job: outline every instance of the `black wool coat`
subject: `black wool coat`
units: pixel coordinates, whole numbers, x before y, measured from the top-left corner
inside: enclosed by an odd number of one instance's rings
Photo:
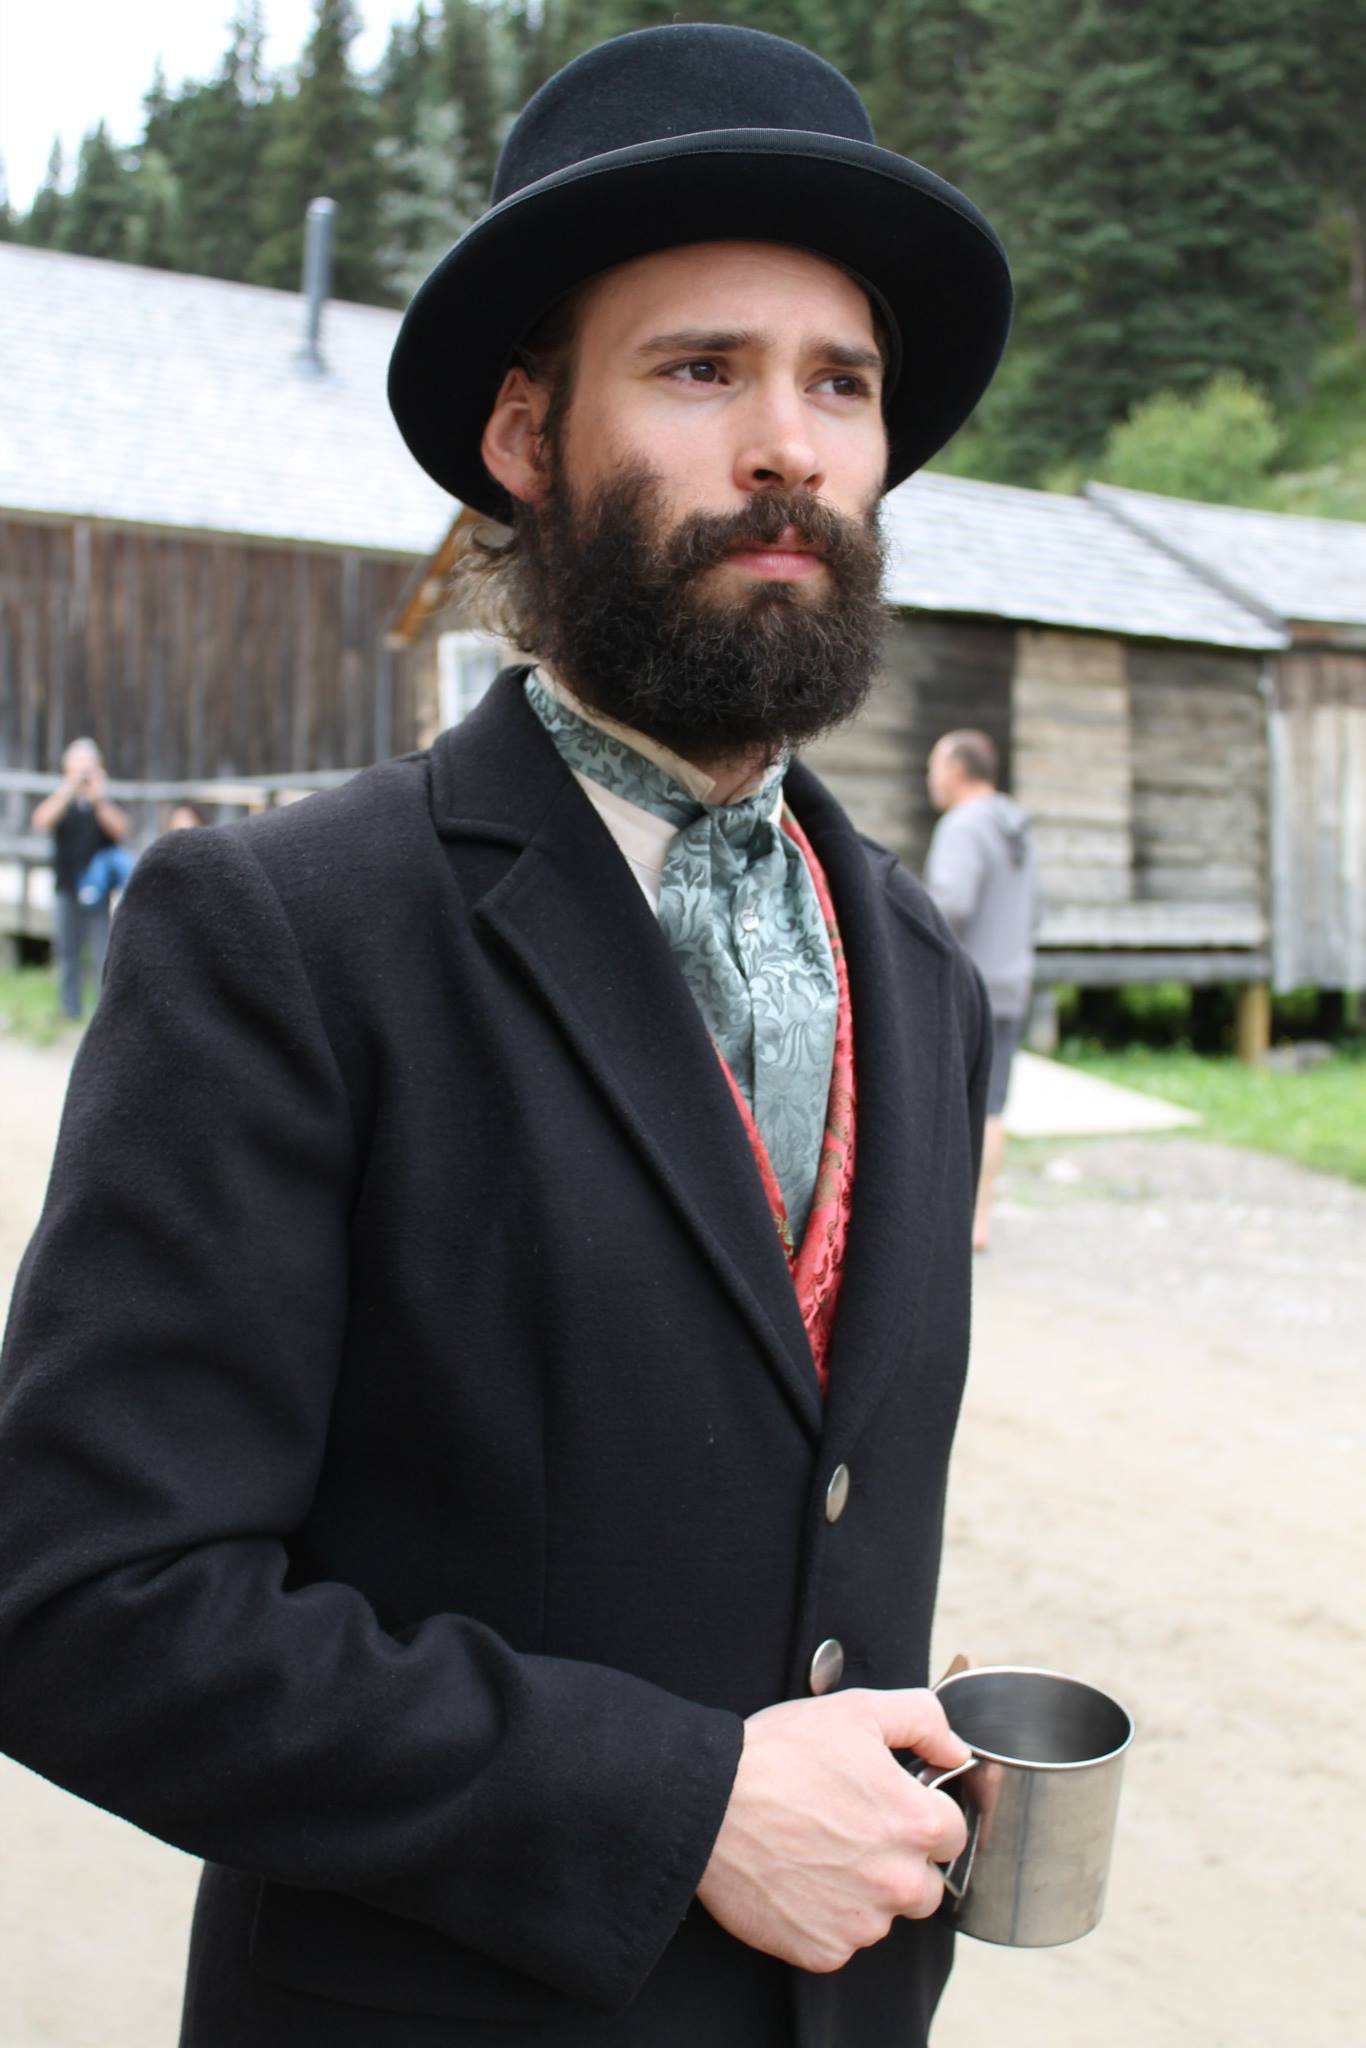
[[[45,1212],[19,1278],[0,1376],[0,1746],[67,1787],[206,1859],[183,2037],[194,2048],[473,2048],[918,2048],[949,1963],[946,1923],[906,1923],[833,1977],[797,1973],[725,1936],[693,1899],[728,1799],[747,1713],[806,1691],[814,1646],[839,1638],[846,1686],[924,1683],[948,1460],[968,1346],[971,1208],[991,1034],[980,985],[918,885],[798,767],[787,793],[827,871],[849,958],[859,1087],[856,1197],[824,1411],[789,1275],[745,1137],[705,1030],[638,884],[527,706],[514,671],[461,729],[332,793],[241,827],[167,836],[142,859],[116,920],[105,993],[76,1063]],[[841,1461],[853,1475],[844,1515],[826,1521],[825,1487]]]

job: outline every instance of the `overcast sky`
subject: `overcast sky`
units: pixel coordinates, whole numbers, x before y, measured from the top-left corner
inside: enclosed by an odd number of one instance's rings
[[[173,89],[186,77],[205,78],[215,70],[226,44],[234,0],[0,0],[0,145],[12,206],[26,211],[43,175],[54,135],[60,136],[68,159],[73,159],[82,134],[103,116],[116,143],[131,144],[141,135],[143,97],[160,54]],[[307,38],[314,14],[312,0],[265,0],[266,62],[276,68],[296,60]],[[351,51],[354,64],[370,69],[382,54],[391,21],[414,13],[414,0],[357,0],[366,27]]]

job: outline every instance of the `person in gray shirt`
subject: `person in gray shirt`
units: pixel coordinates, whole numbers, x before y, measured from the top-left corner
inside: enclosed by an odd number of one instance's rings
[[[985,1250],[989,1244],[992,1195],[1005,1151],[1004,1110],[1012,1060],[1023,1029],[1032,991],[1033,945],[1039,902],[1035,859],[1027,817],[1020,807],[997,789],[998,759],[994,742],[983,731],[959,730],[942,735],[930,755],[927,780],[931,801],[941,813],[927,856],[926,885],[987,985],[995,1026],[986,1133],[973,1233],[974,1249]]]

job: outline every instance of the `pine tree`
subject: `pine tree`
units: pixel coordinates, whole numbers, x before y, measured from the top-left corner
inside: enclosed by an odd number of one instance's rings
[[[410,23],[395,22],[391,27],[388,44],[375,77],[375,99],[383,139],[409,149],[416,145],[421,109],[435,100],[433,82],[435,75],[430,48],[430,22],[425,7],[420,2]]]
[[[0,158],[0,242],[16,241],[18,234],[18,222],[10,204],[8,182],[3,160]]]
[[[539,36],[539,66],[547,79],[576,56],[624,28],[644,25],[632,19],[626,20],[623,10],[623,0],[541,0],[541,24]]]
[[[615,31],[603,26],[603,0],[506,0],[501,16],[503,36],[510,45],[512,57],[506,101],[507,111],[514,116],[546,81],[568,61]]]
[[[249,270],[254,281],[296,290],[300,277],[306,207],[314,196],[330,196],[338,206],[333,288],[337,297],[373,303],[382,291],[378,255],[381,172],[376,151],[380,137],[373,100],[351,70],[348,53],[360,26],[350,0],[317,0],[315,25],[301,63],[296,91],[278,90],[265,107],[266,136],[255,195],[255,222],[260,240]]]
[[[250,276],[257,252],[252,210],[264,143],[262,46],[263,34],[259,0],[249,0],[230,23],[228,43],[216,74],[208,83],[187,87],[174,107],[166,154],[178,182],[182,266],[198,273],[241,281]],[[155,134],[149,121],[147,142],[152,144]]]
[[[872,73],[865,83],[865,95],[880,143],[922,163],[950,181],[959,184],[966,174],[963,133],[986,40],[986,23],[968,0],[894,0],[876,15]]]
[[[133,210],[131,173],[125,156],[114,145],[103,119],[81,139],[75,183],[60,220],[59,246],[69,252],[104,258],[123,259],[128,255],[128,233]]]
[[[443,0],[440,60],[441,94],[456,110],[462,141],[463,171],[468,184],[487,195],[493,176],[504,127],[495,71],[494,31],[487,9],[477,0]]]
[[[28,214],[20,224],[20,239],[32,246],[51,248],[59,246],[62,222],[69,198],[63,190],[65,165],[60,137],[54,137],[42,182],[33,200]]]
[[[130,261],[150,267],[171,270],[200,267],[185,261],[186,240],[180,183],[168,158],[160,151],[143,147],[139,152],[138,163],[130,181],[125,254]]]
[[[1294,87],[1299,119],[1298,160],[1321,194],[1327,215],[1327,235],[1344,275],[1356,339],[1366,345],[1366,0],[1310,0],[1304,27],[1304,62]]]
[[[157,56],[151,84],[143,97],[144,129],[139,153],[153,151],[169,160],[172,154],[174,128],[178,103],[168,89],[163,60]],[[186,92],[194,89],[187,85]]]
[[[381,142],[379,153],[385,176],[385,189],[380,208],[380,266],[386,296],[395,303],[406,303],[423,279],[483,209],[484,195],[474,190],[465,178],[457,110],[451,105],[419,104],[414,137],[408,146],[392,139]]]
[[[1241,370],[1278,400],[1301,366],[1323,262],[1313,236],[1313,187],[1292,169],[1295,111],[1287,87],[1298,63],[1296,33],[1278,0],[1150,0],[1139,9],[1115,0],[976,0],[990,29],[966,125],[965,183],[1001,229],[1015,270],[1020,310],[1018,334],[1005,370],[980,412],[973,450],[988,473],[1031,482],[1063,457],[1091,453],[1134,404],[1157,391],[1192,392],[1222,370]]]

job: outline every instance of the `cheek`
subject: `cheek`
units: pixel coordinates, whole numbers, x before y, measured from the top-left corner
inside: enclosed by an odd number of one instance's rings
[[[826,444],[828,493],[837,498],[841,509],[860,516],[867,513],[880,497],[884,486],[889,451],[884,427],[879,420],[856,432],[844,434]]]

